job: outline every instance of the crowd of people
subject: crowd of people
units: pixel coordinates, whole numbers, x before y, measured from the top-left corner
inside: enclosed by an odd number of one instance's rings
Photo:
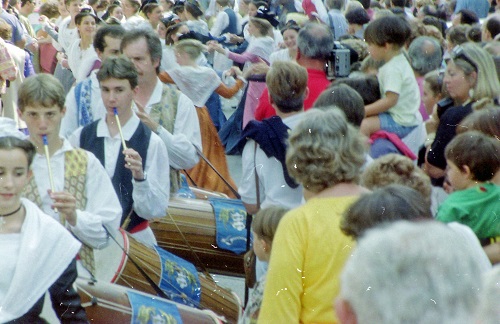
[[[153,247],[157,242],[148,220],[165,216],[171,197],[181,196],[184,183],[240,199],[253,221],[251,227],[257,280],[240,323],[406,323],[499,323],[500,234],[500,2],[485,0],[308,0],[298,1],[218,0],[195,1],[149,0],[49,0],[39,3],[33,0],[3,0],[0,15],[0,87],[2,115],[0,122],[0,259],[0,322],[39,322],[46,291],[61,322],[84,323],[88,320],[72,285],[78,275],[95,273],[93,250],[104,248],[120,227],[140,242]],[[229,172],[225,154],[241,154],[242,177],[238,189]],[[227,121],[221,107],[232,104],[232,115]]]

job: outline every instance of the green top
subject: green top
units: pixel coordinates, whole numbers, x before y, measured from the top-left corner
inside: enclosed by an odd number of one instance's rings
[[[483,239],[500,236],[500,186],[490,183],[486,183],[467,189],[454,192],[438,207],[437,219],[445,223],[454,222],[458,222],[468,226],[472,229],[479,239]]]

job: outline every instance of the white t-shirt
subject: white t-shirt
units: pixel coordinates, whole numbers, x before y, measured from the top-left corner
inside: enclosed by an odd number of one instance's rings
[[[413,71],[408,61],[402,53],[392,58],[379,69],[378,76],[382,98],[386,97],[386,92],[393,92],[399,95],[396,105],[389,109],[388,112],[391,115],[395,122],[403,126],[414,126],[423,122],[421,114],[419,113],[420,97],[418,85]]]

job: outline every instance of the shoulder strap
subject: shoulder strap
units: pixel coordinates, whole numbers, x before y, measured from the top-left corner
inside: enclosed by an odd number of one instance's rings
[[[260,209],[260,203],[261,205],[260,198],[260,191],[259,180],[257,172],[256,158],[257,146],[258,145],[256,141],[253,143],[255,144],[254,149],[254,170],[256,189],[256,195],[257,209]]]

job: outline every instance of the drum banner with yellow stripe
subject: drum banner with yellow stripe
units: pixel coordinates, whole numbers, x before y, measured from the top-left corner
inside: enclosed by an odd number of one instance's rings
[[[160,257],[161,265],[161,278],[159,286],[167,295],[170,300],[193,307],[198,307],[201,299],[201,286],[196,268],[193,264],[155,245],[155,249]]]
[[[132,314],[131,323],[149,324],[158,323],[181,324],[183,323],[178,309],[176,305],[164,300],[159,300],[149,296],[129,290],[128,289],[127,293],[132,309]]]
[[[209,201],[213,207],[216,220],[216,241],[219,248],[231,251],[237,254],[243,254],[247,249],[246,210],[241,200],[234,199],[214,198],[209,198]]]

